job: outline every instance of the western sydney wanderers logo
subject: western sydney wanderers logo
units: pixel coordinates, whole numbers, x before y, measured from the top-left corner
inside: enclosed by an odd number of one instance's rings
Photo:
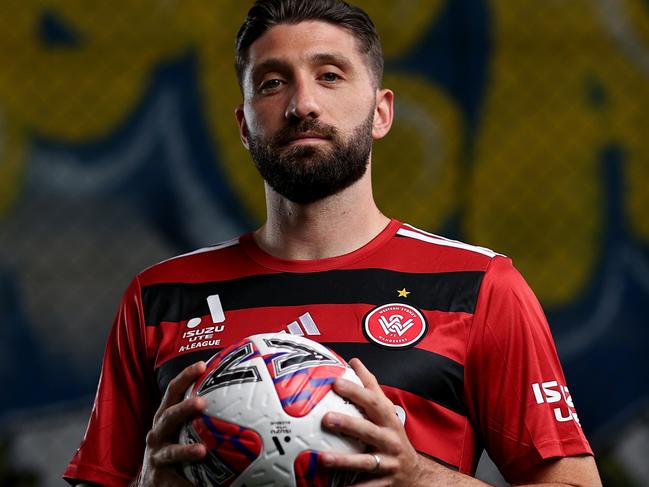
[[[423,338],[427,329],[427,323],[421,312],[410,305],[399,303],[392,303],[380,306],[370,311],[364,318],[363,331],[367,338],[379,345],[391,348],[405,348],[413,346]]]

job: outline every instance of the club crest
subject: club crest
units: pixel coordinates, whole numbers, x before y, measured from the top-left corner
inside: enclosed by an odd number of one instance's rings
[[[423,338],[428,326],[424,317],[420,311],[412,306],[400,303],[391,303],[376,307],[365,316],[363,323],[363,332],[369,340],[381,346],[389,348],[408,348],[413,346]]]

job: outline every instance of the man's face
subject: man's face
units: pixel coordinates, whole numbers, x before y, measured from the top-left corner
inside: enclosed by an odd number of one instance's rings
[[[332,195],[351,185],[365,174],[369,160],[374,132],[374,124],[377,93],[365,60],[358,50],[354,37],[345,29],[323,22],[304,22],[297,24],[281,24],[272,28],[253,43],[249,50],[249,61],[243,76],[244,106],[237,112],[242,138],[263,178],[277,192],[294,202],[307,203]]]

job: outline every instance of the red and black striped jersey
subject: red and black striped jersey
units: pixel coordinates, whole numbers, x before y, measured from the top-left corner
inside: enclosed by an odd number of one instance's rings
[[[490,250],[439,237],[393,220],[374,240],[350,254],[314,261],[281,260],[263,252],[249,234],[228,242],[164,261],[141,272],[126,290],[108,340],[98,390],[86,435],[63,477],[109,485],[127,485],[140,471],[145,439],[166,384],[188,364],[206,359],[227,345],[252,334],[284,331],[307,336],[328,346],[347,360],[356,356],[374,373],[387,396],[392,400],[414,447],[421,453],[464,473],[473,474],[484,447],[506,478],[515,478],[544,459],[592,453],[577,418],[546,320],[539,303],[509,259]]]

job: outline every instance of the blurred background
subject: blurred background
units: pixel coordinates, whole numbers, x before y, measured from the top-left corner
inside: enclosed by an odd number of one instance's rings
[[[364,0],[356,2],[370,13],[382,35],[387,63],[385,84],[396,92],[396,121],[391,136],[375,145],[375,194],[384,213],[428,230],[494,249],[511,257],[544,304],[583,427],[595,449],[605,485],[649,485],[649,214],[649,3],[645,0]],[[131,278],[144,267],[176,254],[225,240],[259,225],[264,215],[262,183],[238,139],[232,110],[241,101],[233,70],[233,38],[251,2],[238,0],[3,0],[0,9],[0,388],[0,486],[61,486],[60,476],[82,437],[98,379],[104,343],[120,297]],[[498,483],[496,471],[485,461],[480,474]]]

